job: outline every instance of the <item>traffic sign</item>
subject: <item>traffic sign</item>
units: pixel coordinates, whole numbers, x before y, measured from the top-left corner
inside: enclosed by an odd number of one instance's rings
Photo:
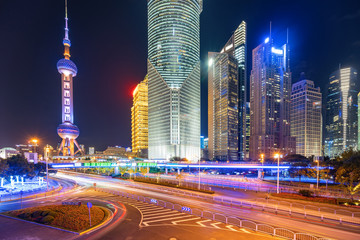
[[[88,202],[87,205],[88,208],[91,208],[92,207],[92,203],[90,202]]]

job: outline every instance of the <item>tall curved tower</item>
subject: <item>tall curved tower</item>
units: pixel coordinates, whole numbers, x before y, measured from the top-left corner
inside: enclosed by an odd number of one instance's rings
[[[67,0],[65,0],[65,36],[63,40],[64,49],[64,58],[58,61],[57,66],[58,71],[61,75],[62,93],[62,123],[58,126],[57,130],[58,134],[62,139],[62,141],[58,151],[60,155],[73,157],[75,154],[80,153],[82,154],[82,150],[77,143],[76,139],[79,135],[79,128],[74,124],[73,103],[73,79],[77,74],[77,68],[74,62],[70,61],[70,49],[71,43],[68,34],[69,29],[68,28],[67,5]],[[75,151],[75,146],[77,147],[77,151]]]
[[[202,10],[202,0],[148,0],[148,107],[149,159],[169,159],[173,157],[186,158],[195,161],[200,158],[200,14]]]

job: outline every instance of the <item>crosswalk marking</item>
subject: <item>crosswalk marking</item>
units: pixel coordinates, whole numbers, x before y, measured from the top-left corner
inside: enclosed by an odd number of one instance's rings
[[[159,214],[169,212],[174,212],[171,210],[161,210],[157,211],[157,213],[147,214],[146,213],[147,218],[148,216],[159,215],[157,214],[161,213]]]
[[[176,217],[164,219],[160,219],[148,221],[145,222],[148,223],[157,222],[170,220],[183,218],[186,217],[192,217],[190,216],[179,216],[181,217]]]
[[[198,219],[200,219],[200,217],[193,217],[191,218],[182,220],[172,221],[172,224],[176,225],[177,223],[181,222],[190,221]]]
[[[177,216],[184,215],[184,213],[172,213],[170,214],[162,215],[148,218],[147,216],[144,216],[143,220],[144,218],[144,222],[145,221],[149,220],[154,219],[165,217],[172,216]]]

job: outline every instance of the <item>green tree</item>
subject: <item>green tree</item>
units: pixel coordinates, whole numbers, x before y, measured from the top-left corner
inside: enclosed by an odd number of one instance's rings
[[[347,190],[351,195],[353,200],[353,195],[357,193],[360,189],[360,153],[359,151],[355,151],[351,149],[351,150],[346,151],[338,157],[338,161],[341,161],[341,166],[337,168],[336,175],[336,181],[342,184]]]
[[[31,178],[35,176],[34,168],[34,164],[30,164],[25,158],[19,155],[16,155],[6,159],[8,166],[7,175],[8,181],[10,178],[10,176],[21,176]]]
[[[6,160],[0,160],[0,177],[3,178],[7,178],[8,176],[8,169],[9,167]]]
[[[309,163],[300,161],[298,162],[292,163],[291,166],[288,171],[291,177],[299,177],[299,182],[301,182],[301,177],[307,175],[307,171],[309,166]]]

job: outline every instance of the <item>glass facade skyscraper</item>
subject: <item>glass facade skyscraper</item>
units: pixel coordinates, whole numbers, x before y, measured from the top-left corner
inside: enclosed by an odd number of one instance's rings
[[[357,78],[357,70],[350,67],[348,68],[341,68],[331,74],[329,79],[330,81],[327,93],[326,102],[326,115],[325,122],[326,120],[325,149],[325,155],[332,157],[339,155],[348,148],[357,148],[358,136],[358,132],[357,95],[358,93],[356,84]]]
[[[295,153],[295,138],[291,137],[290,132],[290,106],[291,84],[291,74],[289,64],[289,51],[288,44],[284,44],[281,48],[276,48],[271,37],[253,50],[252,57],[252,69],[250,79],[250,159],[254,160],[258,160],[263,153],[266,158],[273,158],[274,154],[279,153],[283,155]]]
[[[296,137],[296,153],[308,157],[313,156],[317,157],[322,156],[322,95],[319,88],[315,88],[314,82],[309,80],[302,80],[292,85],[291,102],[291,136]]]
[[[239,99],[238,101],[238,61],[231,54],[223,53],[217,53],[209,52],[209,59],[208,82],[208,116],[209,152],[209,158],[215,160],[236,161],[239,159],[238,154],[238,108]]]
[[[149,159],[169,159],[173,157],[186,158],[190,160],[196,160],[200,158],[200,53],[200,14],[202,10],[202,0],[148,0],[148,77],[149,121]]]
[[[230,54],[236,58],[238,65],[238,108],[238,132],[239,136],[238,137],[239,141],[238,142],[239,160],[244,160],[246,157],[246,87],[247,89],[246,82],[247,74],[246,76],[247,58],[247,37],[246,33],[247,31],[246,26],[246,22],[242,21],[241,23],[230,38],[224,47],[221,51],[221,53],[226,53]]]

